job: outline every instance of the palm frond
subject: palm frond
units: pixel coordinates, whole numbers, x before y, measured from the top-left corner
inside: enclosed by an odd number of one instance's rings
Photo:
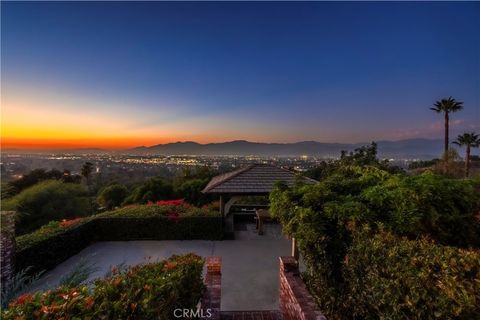
[[[475,133],[476,132],[467,132],[457,136],[456,140],[452,143],[462,146],[478,147],[480,144],[480,135]]]
[[[459,111],[463,109],[463,102],[455,100],[455,99],[450,96],[450,97],[439,100],[434,103],[433,107],[429,109],[432,110],[436,112],[447,112],[445,113],[455,112]]]

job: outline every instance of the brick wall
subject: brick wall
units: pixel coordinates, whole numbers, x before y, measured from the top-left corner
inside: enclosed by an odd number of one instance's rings
[[[206,286],[206,290],[201,302],[201,308],[205,314],[209,308],[212,316],[207,319],[214,320],[220,320],[221,289],[221,257],[207,257],[206,261],[207,273],[204,281]]]
[[[15,222],[14,220],[15,212],[9,211],[2,211],[0,214],[1,231],[0,232],[0,248],[1,254],[0,259],[1,280],[1,284],[2,288],[10,282],[15,273],[14,265],[15,251],[16,247],[15,238]]]
[[[302,280],[298,268],[298,264],[294,257],[288,256],[290,257],[280,257],[280,306],[280,310],[283,320],[327,320],[318,309],[317,309],[312,296],[308,292],[305,285]]]

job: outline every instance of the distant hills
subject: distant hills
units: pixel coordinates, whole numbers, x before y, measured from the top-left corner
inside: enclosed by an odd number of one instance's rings
[[[267,143],[251,142],[243,140],[237,140],[228,142],[202,144],[190,141],[161,144],[148,147],[142,146],[127,150],[125,153],[136,154],[179,155],[231,155],[246,156],[250,155],[263,156],[298,156],[303,155],[334,158],[340,155],[341,150],[345,150],[350,151],[363,145],[369,144],[368,142],[351,144],[341,143],[325,143],[314,141],[307,141],[292,143]],[[443,140],[421,139],[407,139],[409,140],[389,141],[377,141],[380,158],[413,158],[428,159],[439,157],[442,152],[442,146]]]
[[[338,158],[342,150],[352,151],[356,148],[369,144],[369,142],[359,143],[326,143],[314,141],[307,141],[292,143],[271,143],[251,142],[243,140],[236,140],[227,142],[202,144],[191,141],[160,144],[148,147],[142,146],[124,150],[109,150],[97,148],[83,148],[59,150],[20,150],[9,148],[3,148],[2,153],[45,153],[92,154],[120,154],[143,155],[188,155],[225,156],[298,156],[304,155],[328,158]],[[430,159],[440,157],[443,151],[443,140],[438,140],[418,138],[394,141],[377,141],[379,157],[384,158],[407,159]],[[478,154],[479,149],[473,149],[472,154]],[[459,155],[464,156],[461,150]]]

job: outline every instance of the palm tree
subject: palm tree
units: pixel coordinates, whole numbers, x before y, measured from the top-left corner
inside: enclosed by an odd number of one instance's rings
[[[465,167],[465,174],[467,178],[469,176],[470,166],[470,154],[471,148],[479,147],[480,145],[480,135],[473,132],[469,132],[471,133],[462,133],[464,134],[458,136],[456,140],[452,143],[459,145],[460,146],[466,146]]]
[[[449,114],[455,112],[459,111],[463,109],[463,102],[457,101],[450,96],[449,98],[444,98],[440,100],[435,102],[434,107],[429,109],[439,113],[443,113],[444,115],[445,136],[444,147],[444,153],[447,154],[449,143]]]
[[[89,183],[89,178],[91,174],[93,171],[93,164],[90,162],[85,162],[82,167],[81,170],[81,175],[86,178],[87,187]]]

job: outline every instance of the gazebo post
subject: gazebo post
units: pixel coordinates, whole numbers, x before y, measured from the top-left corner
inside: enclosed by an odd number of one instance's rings
[[[220,195],[219,204],[219,208],[221,216],[224,217],[225,202],[224,199],[223,195]]]
[[[299,251],[297,245],[296,240],[293,236],[292,239],[292,245],[291,249],[292,251],[292,255],[295,259],[296,260],[298,261],[299,259]]]

